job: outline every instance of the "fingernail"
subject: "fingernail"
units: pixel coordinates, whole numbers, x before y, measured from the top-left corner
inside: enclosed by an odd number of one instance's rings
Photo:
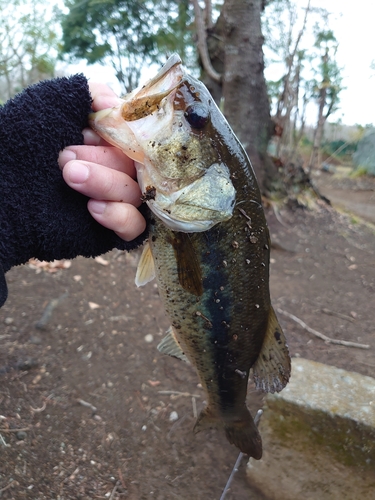
[[[66,163],[72,160],[75,160],[76,158],[76,153],[73,151],[69,149],[65,149],[59,153],[59,157],[58,160],[60,167],[64,167]]]
[[[87,145],[97,145],[100,143],[101,139],[99,135],[94,131],[91,129],[87,128],[82,131],[82,132],[84,139],[84,144]]]
[[[94,200],[90,200],[90,202],[89,206],[90,212],[92,212],[99,215],[103,214],[107,205],[107,203],[103,201]]]
[[[75,162],[69,165],[69,169],[68,174],[69,181],[75,184],[80,184],[84,182],[88,179],[89,175],[89,171],[88,167],[84,164],[80,162]]]

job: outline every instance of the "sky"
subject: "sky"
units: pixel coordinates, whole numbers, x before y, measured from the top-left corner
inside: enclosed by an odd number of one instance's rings
[[[375,0],[311,0],[311,6],[323,7],[333,14],[330,17],[330,27],[333,31],[339,43],[337,57],[338,65],[342,67],[343,85],[345,89],[340,93],[341,108],[330,117],[329,121],[334,122],[340,121],[347,125],[361,124],[359,125],[375,124],[375,100],[374,96],[375,84],[375,69],[371,70],[371,63],[375,58],[375,30],[374,26],[375,14]],[[104,71],[102,67],[81,65],[70,66],[70,72],[82,71],[89,78],[111,84],[115,91],[119,93],[119,87],[110,68]],[[311,107],[306,120],[312,125],[316,120],[316,107]],[[302,10],[307,4],[307,0],[295,0]]]

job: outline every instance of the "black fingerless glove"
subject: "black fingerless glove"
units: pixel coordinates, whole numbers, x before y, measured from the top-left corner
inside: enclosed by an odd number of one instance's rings
[[[91,109],[91,99],[86,78],[82,74],[67,78],[60,78],[42,82],[28,88],[0,108],[0,307],[6,301],[7,289],[4,274],[13,266],[25,263],[32,257],[47,261],[78,256],[93,257],[115,248],[130,250],[140,245],[146,237],[145,233],[131,242],[125,242],[112,231],[102,226],[93,219],[87,209],[88,198],[67,186],[58,165],[58,153],[67,146],[83,143],[82,129],[88,126],[87,117]]]

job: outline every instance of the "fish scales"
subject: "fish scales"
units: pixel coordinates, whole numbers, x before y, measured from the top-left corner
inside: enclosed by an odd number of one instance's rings
[[[198,365],[202,384],[207,387],[216,384],[216,389],[207,393],[218,398],[217,403],[221,409],[230,411],[231,407],[244,404],[243,390],[246,394],[247,381],[236,373],[236,369],[247,374],[258,356],[263,342],[263,333],[267,326],[263,311],[265,307],[269,307],[269,299],[266,294],[260,295],[253,275],[255,268],[248,272],[249,265],[246,261],[258,261],[259,269],[263,276],[259,279],[266,280],[268,275],[268,266],[261,266],[266,258],[264,248],[257,249],[243,235],[236,235],[239,244],[238,248],[233,249],[233,224],[228,222],[213,228],[205,233],[196,233],[188,236],[190,242],[202,264],[202,273],[203,293],[199,297],[180,286],[178,275],[178,262],[172,245],[168,246],[164,244],[165,239],[179,237],[156,221],[151,227],[151,246],[155,261],[160,294],[184,351]],[[239,403],[234,403],[237,391],[234,387],[240,390]],[[205,358],[200,354],[204,351],[208,352]],[[189,333],[178,336],[179,331]],[[244,291],[238,296],[238,288]],[[242,220],[237,221],[242,225]]]
[[[132,156],[137,163],[138,180],[151,211],[149,226],[149,243],[144,249],[137,273],[136,283],[143,284],[156,276],[160,295],[172,325],[170,331],[158,348],[163,352],[189,361],[194,365],[207,396],[207,405],[196,421],[195,431],[210,427],[224,427],[227,438],[243,452],[258,459],[262,456],[261,438],[246,405],[247,386],[251,369],[257,387],[265,391],[277,392],[286,385],[290,374],[290,359],[284,336],[271,305],[269,291],[269,262],[270,240],[258,185],[247,155],[203,84],[186,73],[181,66],[181,61],[175,54],[149,83],[125,97],[123,106],[94,114],[90,120],[94,129],[107,140]]]
[[[196,367],[202,385],[208,395],[208,407],[225,421],[232,421],[244,413],[249,371],[259,355],[267,326],[268,317],[263,313],[270,308],[269,292],[258,283],[269,283],[269,239],[262,208],[259,203],[260,195],[247,200],[246,195],[254,189],[246,184],[249,189],[242,189],[247,181],[246,172],[239,176],[239,165],[235,165],[237,178],[234,184],[241,187],[244,197],[239,207],[254,220],[254,229],[249,227],[247,218],[237,210],[229,221],[223,222],[206,232],[189,234],[187,238],[201,264],[203,291],[202,296],[196,296],[181,286],[178,275],[178,262],[173,245],[165,245],[165,241],[180,237],[155,218],[150,230],[150,243],[156,266],[159,291],[183,351]],[[260,453],[252,448],[252,454]],[[256,430],[252,428],[252,432],[256,435]]]

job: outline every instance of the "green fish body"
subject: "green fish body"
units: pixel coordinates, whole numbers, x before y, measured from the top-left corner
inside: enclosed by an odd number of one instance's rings
[[[256,178],[246,153],[205,87],[182,68],[180,58],[175,54],[148,84],[124,98],[123,106],[91,115],[91,125],[98,133],[136,160],[139,182],[150,210],[149,240],[142,255],[135,280],[140,286],[156,276],[160,295],[172,325],[166,337],[159,346],[159,351],[190,361],[195,368],[207,396],[207,405],[196,421],[195,431],[210,427],[223,427],[228,439],[244,453],[257,459],[262,455],[261,437],[246,405],[247,386],[251,370],[257,388],[267,392],[281,391],[288,381],[290,374],[290,360],[285,338],[270,302],[269,285],[270,239]]]

